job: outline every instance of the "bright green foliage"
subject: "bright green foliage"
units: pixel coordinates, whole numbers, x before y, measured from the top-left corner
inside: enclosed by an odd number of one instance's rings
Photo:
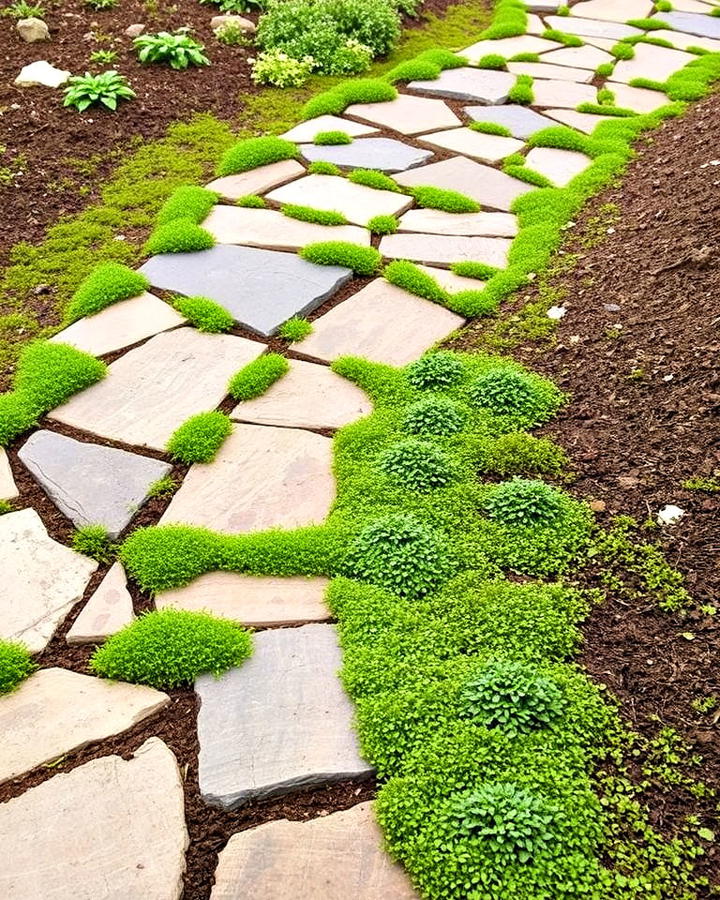
[[[541,36],[545,39],[564,44],[566,47],[578,47],[583,45],[584,41],[578,36],[570,34],[554,29],[546,29]]]
[[[190,219],[179,218],[157,227],[151,234],[144,247],[144,252],[148,255],[167,253],[194,252],[209,249],[215,245],[215,239],[212,234]]]
[[[72,540],[73,549],[104,564],[110,562],[115,555],[115,545],[111,542],[106,528],[98,524],[91,524],[79,528],[74,534]]]
[[[13,512],[15,509],[12,502],[7,500],[0,500],[0,515],[4,515],[8,513]]]
[[[631,109],[605,105],[588,103],[584,103],[577,106],[577,111],[591,114],[600,115],[620,117],[633,117],[637,114]]]
[[[441,389],[456,385],[463,377],[465,372],[462,360],[454,354],[443,351],[438,351],[425,354],[406,368],[407,377],[412,385],[422,390],[433,389]]]
[[[393,215],[377,215],[369,220],[366,227],[374,234],[381,235],[387,235],[397,232],[399,225],[398,219]]]
[[[278,330],[278,335],[283,338],[292,342],[300,341],[309,336],[313,330],[312,324],[306,319],[298,316],[294,316],[283,323]]]
[[[534,99],[533,86],[533,80],[531,76],[522,74],[517,76],[515,84],[508,93],[509,102],[524,105],[528,105],[532,104]]]
[[[202,66],[209,65],[210,61],[203,53],[204,46],[189,36],[183,29],[175,33],[171,33],[164,31],[154,34],[143,34],[133,39],[133,44],[138,53],[138,58],[141,63],[166,62],[175,70],[186,69],[190,66]]]
[[[668,27],[666,23],[658,19],[650,18],[643,18],[641,19],[634,19],[628,20],[627,24],[646,31],[657,30],[666,30]]]
[[[492,134],[502,136],[511,137],[512,135],[511,131],[505,126],[499,123],[493,122],[473,122],[469,124],[470,129],[481,133]]]
[[[177,296],[173,298],[173,306],[195,327],[201,332],[212,333],[219,333],[228,331],[234,325],[234,320],[231,314],[223,307],[209,298],[198,296],[189,297]]]
[[[188,219],[198,224],[205,219],[220,198],[217,193],[195,185],[186,185],[176,189],[166,201],[161,208],[156,219],[156,225],[163,225],[178,219]]]
[[[418,400],[408,408],[402,426],[409,433],[420,435],[449,436],[462,431],[466,423],[467,415],[463,407],[456,402],[442,396],[431,396]]]
[[[132,683],[144,684],[159,689],[169,689],[192,684],[197,676],[207,672],[218,677],[228,670],[240,665],[252,652],[251,635],[237,623],[201,612],[190,612],[170,608],[146,613],[114,635],[92,655],[90,668],[100,676]]]
[[[16,437],[34,425],[42,413],[29,398],[25,398],[16,391],[0,394],[0,446],[6,446]]]
[[[309,165],[307,170],[309,174],[321,174],[335,176],[340,176],[342,173],[340,169],[335,164],[325,161],[314,161]]]
[[[396,182],[389,176],[381,172],[374,170],[355,169],[348,174],[348,179],[355,184],[360,184],[378,190],[385,190],[399,193],[400,189]]]
[[[310,244],[301,249],[300,256],[307,261],[322,265],[333,265],[344,266],[351,269],[356,275],[371,276],[377,273],[382,261],[380,253],[372,247],[364,247],[341,241],[330,241]]]
[[[655,0],[655,7],[657,11],[664,12],[668,12],[672,10],[672,3],[668,0]]]
[[[406,189],[414,198],[418,205],[424,208],[436,209],[451,213],[470,213],[480,211],[481,207],[475,200],[459,192],[430,186],[418,186]]]
[[[564,507],[562,494],[554,488],[539,480],[515,478],[497,486],[485,502],[485,508],[490,518],[507,525],[527,526],[544,525],[551,523],[563,514]]]
[[[111,110],[116,111],[119,100],[126,100],[135,98],[136,94],[130,87],[125,77],[114,70],[109,70],[103,73],[96,75],[87,72],[82,76],[71,76],[67,81],[63,91],[63,107],[75,107],[80,113],[92,105],[99,104]]]
[[[257,54],[251,64],[251,78],[256,84],[271,85],[280,88],[298,87],[304,84],[309,79],[315,65],[314,58],[307,56],[299,60],[289,56],[279,48],[274,48]],[[244,40],[247,41],[247,37],[243,34]]]
[[[4,8],[0,14],[8,16],[16,19],[35,18],[43,19],[46,13],[44,7],[40,4],[33,4],[24,0],[12,0],[14,1]]]
[[[634,58],[635,52],[633,45],[625,41],[620,41],[613,46],[610,52],[617,60],[629,60]]]
[[[389,83],[380,79],[355,79],[350,81],[343,82],[331,90],[313,97],[303,108],[303,119],[309,119],[325,114],[340,114],[349,106],[356,103],[366,103],[390,101],[397,97],[397,90]]]
[[[246,195],[239,198],[234,202],[237,206],[245,208],[266,208],[266,201],[261,197],[257,195]]]
[[[476,64],[478,68],[484,69],[503,70],[506,68],[507,63],[506,58],[498,54],[489,54],[480,58]]]
[[[526,33],[528,25],[528,18],[525,5],[521,0],[498,0],[495,6],[493,24],[481,34],[480,40],[497,40],[522,35]]]
[[[523,157],[521,162],[510,162],[506,161],[503,167],[503,171],[507,174],[518,179],[541,188],[549,188],[553,186],[549,178],[527,166]]]
[[[213,30],[215,37],[219,42],[228,46],[244,46],[251,43],[250,39],[248,35],[239,24],[233,21],[228,21]],[[257,59],[252,68],[251,76],[255,81],[256,68]]]
[[[166,497],[174,493],[180,485],[170,476],[164,476],[151,484],[147,492],[147,498],[150,499],[158,497]]]
[[[568,467],[568,460],[562,448],[545,438],[537,438],[524,432],[512,432],[483,443],[478,462],[478,471],[503,477],[518,475],[541,475],[558,476]]]
[[[217,168],[217,176],[223,176],[240,173],[261,166],[288,159],[296,159],[299,155],[299,150],[293,142],[274,136],[263,136],[265,137],[249,138],[238,142],[227,150]]]
[[[227,391],[237,400],[249,400],[261,395],[280,378],[289,371],[289,364],[286,358],[276,353],[268,353],[251,362],[236,373],[231,380]]]
[[[688,479],[682,482],[682,487],[687,490],[693,490],[714,493],[720,492],[720,480],[701,476]]]
[[[466,261],[464,262],[456,263],[451,266],[451,271],[455,274],[463,277],[474,278],[481,281],[485,281],[493,277],[500,270],[487,264],[473,261]]]
[[[612,75],[614,68],[614,64],[610,62],[606,62],[599,65],[596,70],[595,74],[602,77],[609,77]]]
[[[167,444],[167,452],[173,457],[187,463],[206,463],[212,461],[225,440],[230,434],[232,430],[232,424],[228,416],[218,411],[210,411],[192,416],[173,433]]]
[[[345,132],[338,130],[333,131],[328,131],[318,132],[314,138],[313,143],[317,145],[346,145],[352,143],[352,137]]]
[[[401,260],[393,260],[383,269],[383,276],[387,281],[416,295],[437,303],[445,305],[449,299],[449,295],[432,276],[425,272],[412,262]]]
[[[300,220],[326,226],[336,226],[348,224],[346,217],[341,213],[336,211],[316,209],[310,207],[292,204],[286,204],[281,206],[281,212],[285,215]]]
[[[527,52],[525,53],[519,53],[510,58],[509,62],[541,62],[540,54]]]
[[[65,311],[65,324],[69,324],[85,316],[95,314],[113,303],[140,295],[149,288],[149,281],[144,275],[118,263],[108,262],[97,265],[81,283],[72,297]]]
[[[118,54],[116,50],[105,50],[99,49],[90,53],[89,58],[90,62],[105,66],[106,65],[110,65],[117,60]]]
[[[11,692],[36,669],[36,665],[33,661],[27,649],[21,644],[0,639],[0,695]]]
[[[398,484],[410,490],[424,492],[445,486],[453,480],[454,472],[447,456],[440,447],[429,441],[410,438],[399,442],[389,447],[378,457],[379,469]]]
[[[446,50],[437,48],[424,51],[410,60],[400,63],[384,75],[385,79],[393,84],[400,81],[425,80],[433,80],[439,77],[443,70],[456,68],[467,64],[467,60],[463,57]]]
[[[530,426],[546,421],[556,413],[562,402],[562,395],[553,385],[536,375],[506,366],[498,366],[475,379],[468,388],[468,396],[476,405],[491,410],[494,415],[518,415],[525,418]]]

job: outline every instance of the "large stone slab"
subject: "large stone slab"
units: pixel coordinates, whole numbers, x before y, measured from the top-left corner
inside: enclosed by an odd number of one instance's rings
[[[295,219],[275,210],[216,205],[204,221],[203,226],[221,243],[270,248],[280,250],[296,251],[310,243],[335,240],[359,244],[365,246],[370,246],[370,234],[366,229],[352,225],[326,226]]]
[[[652,112],[669,103],[669,98],[663,92],[636,87],[616,82],[607,82],[606,87],[612,91],[615,97],[615,103],[618,107],[630,109],[637,113],[645,113]]]
[[[128,761],[118,756],[101,757],[71,771],[58,775],[0,806],[0,831],[4,838],[5,861],[0,873],[0,895],[6,900],[101,900],[179,900],[182,894],[185,851],[189,843],[184,817],[182,781],[174,755],[159,738],[149,738]]]
[[[304,430],[245,424],[236,424],[212,463],[193,465],[162,517],[161,523],[182,523],[203,526],[225,533],[237,534],[274,528],[293,528],[322,523],[329,512],[335,497],[335,484],[332,472],[332,440]]]
[[[586,37],[594,37],[616,41],[644,33],[639,29],[629,25],[595,19],[589,19],[577,17],[549,16],[544,19],[548,28],[560,30],[566,33]]]
[[[715,40],[677,31],[665,30],[659,29],[652,32],[655,37],[673,44],[676,48],[684,50],[690,47],[699,47],[715,53],[720,52],[720,40]]]
[[[239,403],[232,413],[232,418],[249,423],[311,429],[336,429],[362,418],[372,412],[372,405],[366,394],[350,381],[334,373],[329,367],[291,358],[288,372],[259,397]]]
[[[408,186],[431,185],[461,192],[487,207],[508,212],[517,197],[534,189],[532,186],[489,166],[459,156],[404,173],[400,173],[396,178],[399,184]]]
[[[666,48],[648,44],[639,43],[634,46],[635,55],[633,59],[625,60],[620,60],[614,68],[612,78],[614,82],[628,83],[637,78],[647,78],[654,81],[663,82],[690,62],[698,58],[694,55],[683,51]]]
[[[586,44],[579,47],[566,47],[543,54],[541,58],[543,62],[552,64],[556,66],[566,66],[579,69],[588,69],[594,72],[600,65],[614,62],[614,57],[605,50]]]
[[[600,122],[606,121],[613,117],[579,112],[574,110],[552,109],[545,109],[546,115],[566,125],[580,131],[588,134],[592,133]]]
[[[482,58],[489,55],[498,55],[509,58],[521,53],[541,53],[559,48],[562,44],[529,34],[501,39],[480,41],[458,52],[472,63],[476,63]]]
[[[255,635],[253,656],[240,668],[231,670],[218,679],[201,675],[195,682],[201,705],[198,717],[200,791],[207,803],[233,809],[250,800],[282,795],[301,788],[322,785],[371,773],[371,767],[361,758],[353,724],[353,708],[338,679],[341,657],[334,625],[312,624],[298,628],[269,630]]]
[[[32,508],[0,515],[0,570],[3,574],[3,589],[0,593],[0,637],[13,641],[22,641],[33,653],[43,650],[70,609],[82,596],[89,579],[98,566],[96,562],[51,539],[37,513]]]
[[[239,174],[221,177],[210,182],[206,187],[210,190],[218,192],[222,197],[233,201],[247,195],[264,193],[269,190],[299,177],[305,173],[304,167],[295,160],[284,160],[279,162],[259,167]]]
[[[250,627],[287,626],[328,620],[330,614],[324,599],[329,579],[320,577],[258,577],[231,572],[219,571],[202,575],[187,586],[158,594],[155,599],[156,607],[160,609],[169,607],[191,611],[207,611],[218,616],[231,619]]]
[[[312,142],[319,133],[331,131],[341,131],[353,137],[358,137],[376,133],[377,129],[353,121],[345,118],[333,115],[322,115],[300,123],[280,136],[285,139],[297,142]]]
[[[437,79],[412,81],[407,85],[408,89],[450,98],[465,100],[477,100],[487,104],[501,104],[507,101],[509,92],[515,84],[515,78],[506,72],[495,70],[478,69],[470,67],[461,67],[444,70]]]
[[[345,355],[354,355],[397,366],[405,365],[418,357],[435,343],[461,326],[465,320],[445,308],[411,294],[381,279],[377,279],[315,321],[313,334],[295,346],[298,351],[320,359],[331,361]]]
[[[392,173],[406,170],[420,165],[433,155],[429,151],[416,148],[397,140],[381,137],[377,138],[362,138],[354,140],[349,144],[328,145],[300,144],[300,150],[304,158],[310,161],[325,160],[345,169],[363,168],[374,169]]]
[[[140,269],[156,287],[190,296],[199,295],[211,298],[228,310],[239,323],[264,336],[271,336],[283,322],[294,315],[304,315],[320,305],[351,277],[350,269],[338,266],[320,266],[306,261],[295,255],[269,250],[219,244],[208,250],[189,253],[164,254],[152,257]]]
[[[365,226],[371,218],[380,215],[397,215],[412,206],[412,199],[405,195],[390,191],[378,190],[353,183],[342,177],[322,175],[310,175],[274,191],[267,196],[276,202],[304,205],[323,210],[335,210],[342,213],[351,222]]]
[[[413,900],[417,897],[404,870],[385,852],[383,836],[373,816],[372,803],[363,803],[349,809],[303,822],[277,820],[234,834],[220,853],[211,900],[244,900],[251,896],[271,900],[397,900]]]
[[[417,267],[432,277],[446,290],[452,294],[464,291],[471,290],[475,291],[480,290],[484,286],[485,282],[480,280],[457,275],[448,269],[420,265]]]
[[[263,344],[231,335],[204,334],[188,327],[161,334],[112,363],[104,380],[77,395],[52,413],[53,418],[66,424],[126,443],[163,450],[173,432],[192,415],[215,408],[227,393],[228,381],[232,375],[263,352]]]
[[[526,107],[517,105],[508,105],[506,106],[468,106],[464,108],[466,113],[475,121],[500,124],[507,128],[515,138],[526,139],[538,131],[554,125],[554,123],[535,111]]]
[[[170,700],[166,694],[145,686],[110,681],[58,668],[40,669],[20,685],[18,689],[0,699],[0,733],[4,734],[0,747],[0,783],[8,780],[89,744],[123,732],[169,704]]]
[[[12,500],[19,496],[19,492],[15,483],[11,467],[6,453],[4,449],[0,447],[0,500]]]
[[[510,72],[517,75],[522,74],[528,75],[534,79],[549,79],[562,80],[586,84],[592,82],[595,73],[586,69],[552,64],[544,62],[509,62],[507,67]]]
[[[591,85],[552,79],[546,80],[536,79],[533,84],[534,105],[538,107],[557,107],[574,109],[582,103],[597,103],[597,89]]]
[[[510,137],[482,133],[466,128],[455,128],[426,135],[422,140],[429,145],[458,153],[490,163],[499,161],[523,148],[523,142]]]
[[[347,108],[345,113],[406,135],[412,135],[460,125],[461,121],[442,100],[419,97],[401,93],[395,100],[376,103],[354,104]]]
[[[673,29],[690,34],[713,39],[720,39],[720,18],[701,14],[682,12],[659,12],[654,14],[655,18],[666,23]]]
[[[403,232],[417,232],[434,234],[451,235],[514,237],[518,231],[517,219],[513,214],[496,212],[462,213],[449,213],[439,210],[418,208],[407,211],[400,219],[399,230]]]
[[[506,267],[511,240],[503,238],[407,233],[398,233],[383,237],[380,243],[379,249],[383,256],[390,259],[402,259],[432,265],[447,267],[456,262],[469,261],[482,262],[500,269]]]
[[[77,527],[93,524],[103,525],[112,539],[117,538],[143,503],[152,484],[169,473],[172,467],[167,463],[114,448],[91,443],[85,443],[51,431],[41,430],[32,434],[21,448],[18,455],[26,467],[55,504]]]
[[[586,0],[573,5],[570,10],[570,15],[584,18],[623,23],[633,19],[644,19],[651,16],[653,9],[652,0]]]
[[[564,187],[577,175],[586,169],[592,162],[590,158],[579,152],[552,148],[536,147],[529,152],[526,159],[527,166],[545,176],[555,185],[559,187]]]
[[[132,598],[127,588],[126,575],[120,562],[114,562],[96,590],[89,599],[67,633],[66,640],[68,644],[99,643],[120,630],[134,620],[133,603]]]
[[[174,309],[152,294],[146,292],[139,296],[116,303],[96,314],[79,320],[52,337],[51,341],[69,344],[92,355],[99,356],[131,345],[165,330],[184,324],[186,320]]]

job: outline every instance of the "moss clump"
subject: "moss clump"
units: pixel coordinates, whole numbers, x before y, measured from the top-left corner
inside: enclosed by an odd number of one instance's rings
[[[318,132],[315,136],[313,142],[316,145],[328,146],[339,145],[346,145],[352,143],[352,137],[347,133],[340,130],[333,130],[329,131]]]
[[[158,226],[152,233],[145,245],[144,252],[149,255],[168,253],[193,252],[209,249],[215,245],[215,238],[208,231],[189,219],[176,219],[166,224]]]
[[[228,416],[218,411],[210,411],[192,416],[177,429],[170,438],[167,445],[167,451],[170,455],[187,463],[206,463],[211,461],[216,455],[225,440],[230,434],[232,430],[232,424]]]
[[[480,58],[476,64],[477,67],[483,69],[502,70],[506,69],[507,61],[502,55],[496,54],[489,54]]]
[[[387,281],[409,292],[439,304],[446,304],[449,299],[449,295],[432,276],[425,272],[412,262],[401,260],[394,260],[383,269],[383,276]]]
[[[298,316],[294,316],[282,324],[278,331],[279,336],[292,342],[298,342],[309,336],[313,330],[313,326],[307,319]]]
[[[37,668],[28,650],[21,644],[0,639],[0,695],[11,692]]]
[[[473,122],[469,124],[470,129],[482,133],[508,137],[512,137],[512,134],[509,128],[499,123],[493,122]]]
[[[422,390],[433,389],[444,389],[455,385],[463,379],[465,370],[462,360],[453,353],[441,351],[426,354],[419,359],[409,365],[406,369],[408,379],[413,386]]]
[[[515,84],[509,92],[508,97],[510,102],[522,105],[528,105],[532,104],[534,99],[533,86],[533,80],[531,76],[521,74],[517,76]]]
[[[389,176],[381,172],[375,170],[357,169],[350,172],[348,176],[348,180],[356,184],[362,185],[379,190],[385,190],[395,192],[400,192],[400,189],[396,182]]]
[[[450,213],[473,213],[481,210],[481,205],[471,198],[459,192],[430,186],[418,186],[407,189],[412,195],[419,206],[444,211]]]
[[[449,436],[462,431],[466,424],[467,416],[463,407],[453,400],[440,396],[432,396],[420,400],[408,407],[402,423],[403,429],[412,434],[420,435]]]
[[[309,165],[307,170],[309,174],[319,174],[335,176],[341,176],[342,174],[341,169],[334,164],[327,161],[314,161]]]
[[[286,358],[276,353],[268,353],[251,362],[236,373],[231,380],[227,391],[237,400],[249,400],[261,395],[279,379],[289,371],[289,364]]]
[[[556,489],[541,481],[516,478],[497,486],[485,502],[485,509],[489,517],[504,525],[521,526],[534,526],[551,524],[563,514],[565,505],[563,495]]]
[[[401,81],[424,80],[434,80],[438,78],[443,70],[460,67],[467,64],[467,59],[449,51],[440,48],[427,50],[419,54],[412,59],[401,63],[385,74],[385,80],[394,83]]]
[[[381,235],[387,235],[397,232],[399,225],[399,221],[395,215],[377,215],[370,219],[367,224],[367,228],[374,234]]]
[[[311,243],[300,250],[300,256],[307,261],[322,265],[334,265],[347,267],[357,275],[370,276],[376,274],[380,267],[382,260],[380,253],[372,247],[363,247],[346,242],[338,241]]]
[[[145,276],[119,263],[107,262],[98,265],[81,283],[71,299],[65,311],[64,324],[69,324],[83,317],[95,314],[113,303],[140,295],[149,288],[149,281]]]
[[[350,81],[343,82],[329,91],[313,97],[303,108],[303,119],[307,120],[325,114],[341,114],[349,106],[356,103],[368,103],[389,101],[397,98],[397,90],[386,81],[379,79],[355,79]]]
[[[455,274],[464,277],[485,281],[491,278],[501,270],[487,264],[473,261],[463,262],[452,264],[451,271]]]
[[[255,168],[288,159],[295,159],[299,157],[299,150],[293,142],[274,136],[262,136],[264,137],[249,138],[238,142],[227,150],[223,156],[216,170],[219,177],[241,173]]]
[[[583,46],[584,42],[582,38],[578,36],[566,33],[556,29],[546,29],[542,35],[544,39],[563,44],[567,47],[578,47]]]
[[[447,456],[440,447],[430,441],[410,438],[392,445],[379,456],[378,464],[381,471],[399,485],[410,490],[425,492],[446,486],[453,480],[454,474],[452,466]]]
[[[281,212],[286,216],[303,221],[326,226],[336,226],[348,224],[348,221],[342,213],[335,211],[317,209],[306,206],[291,204],[286,204],[281,207]]]
[[[103,564],[111,561],[115,555],[115,545],[111,542],[106,528],[98,524],[91,524],[82,527],[75,532],[72,539],[72,546],[76,551],[92,558]]]
[[[266,203],[264,199],[257,195],[246,195],[239,198],[234,202],[236,206],[244,208],[266,208]]]
[[[212,333],[219,333],[228,331],[234,325],[234,320],[231,314],[223,307],[211,299],[199,296],[187,297],[177,296],[173,298],[173,306],[195,327],[201,332]]]
[[[553,384],[536,375],[507,366],[498,366],[473,380],[468,387],[468,395],[472,402],[478,406],[489,410],[495,415],[511,415],[524,417],[528,425],[538,424],[551,418],[557,411],[562,402],[562,395]]]
[[[188,219],[198,224],[203,221],[220,198],[217,193],[196,185],[185,185],[176,189],[161,207],[156,219],[156,225],[164,225],[177,219]]]
[[[482,444],[477,465],[480,472],[505,477],[517,475],[538,475],[559,476],[568,467],[568,459],[562,448],[545,438],[537,438],[524,432],[512,432],[487,441]]]

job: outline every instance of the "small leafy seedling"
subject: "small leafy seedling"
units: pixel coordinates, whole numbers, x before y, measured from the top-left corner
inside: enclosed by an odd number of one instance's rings
[[[87,73],[83,76],[73,76],[69,78],[63,93],[64,98],[63,105],[67,107],[75,107],[80,113],[92,105],[100,104],[113,111],[117,109],[118,101],[133,99],[137,95],[130,87],[125,77],[114,70],[109,70],[98,75]]]

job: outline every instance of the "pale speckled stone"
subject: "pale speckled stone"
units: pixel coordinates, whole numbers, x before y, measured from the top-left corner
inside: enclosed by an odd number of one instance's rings
[[[319,133],[331,131],[341,131],[353,137],[366,136],[377,132],[377,128],[370,127],[335,115],[322,115],[300,123],[281,135],[285,139],[297,142],[312,142]]]
[[[24,66],[14,81],[14,85],[21,87],[45,87],[56,88],[66,83],[71,75],[70,71],[57,68],[45,60],[39,60]]]
[[[385,235],[381,240],[379,250],[384,257],[392,259],[401,259],[444,267],[448,267],[453,263],[465,261],[477,261],[499,268],[506,268],[511,240],[503,238],[409,233]]]
[[[552,109],[546,109],[545,113],[553,119],[587,134],[592,133],[598,124],[614,117],[578,112],[574,110]]]
[[[460,120],[442,100],[414,96],[400,93],[395,100],[384,102],[352,105],[346,109],[346,113],[406,135],[417,134],[460,125]]]
[[[3,589],[0,593],[0,637],[24,643],[32,653],[43,650],[70,609],[82,596],[89,579],[98,566],[96,562],[53,540],[49,537],[39,516],[32,508],[0,515],[0,570],[3,574]]]
[[[355,139],[349,144],[327,145],[301,144],[299,148],[304,158],[309,161],[328,161],[343,169],[374,169],[389,173],[399,172],[419,166],[432,155],[429,151],[411,146],[398,140],[384,137]]]
[[[586,69],[551,64],[544,62],[509,62],[507,67],[510,72],[517,75],[522,74],[528,75],[535,79],[552,79],[586,84],[592,81],[595,73]]]
[[[669,98],[663,92],[630,86],[625,84],[607,81],[606,86],[615,94],[615,106],[630,109],[637,113],[647,113],[652,112],[669,103]]]
[[[611,52],[618,40],[592,36],[587,36],[583,35],[582,39],[586,45],[589,45],[607,52]]]
[[[418,265],[418,268],[432,277],[447,291],[452,294],[467,291],[480,291],[486,282],[480,280],[457,275],[448,269],[438,268],[422,265]]]
[[[182,896],[185,852],[189,842],[185,824],[182,780],[174,754],[155,736],[146,741],[128,761],[118,756],[101,757],[53,778],[0,805],[0,833],[4,834],[5,860],[0,873],[0,896],[7,900],[131,900],[178,900]]]
[[[247,195],[260,194],[305,174],[305,168],[295,160],[285,160],[256,168],[245,172],[216,179],[206,185],[207,189],[215,191],[225,198],[233,201]]]
[[[538,107],[557,107],[574,109],[582,103],[597,103],[597,89],[589,84],[581,84],[559,80],[544,80],[536,79],[533,84],[534,105]]]
[[[468,106],[464,108],[466,113],[475,121],[480,122],[496,123],[505,126],[515,138],[525,139],[537,132],[554,124],[551,120],[531,109],[518,105],[507,105],[505,106]]]
[[[483,57],[489,55],[498,55],[508,58],[524,53],[541,53],[555,49],[560,48],[562,44],[529,34],[495,40],[486,40],[475,43],[463,50],[459,51],[459,55],[466,57],[471,63],[476,62]]]
[[[690,47],[699,47],[715,53],[720,52],[720,41],[681,32],[677,31],[663,30],[655,30],[652,34],[653,37],[667,41],[679,49],[684,50]]]
[[[584,170],[591,164],[591,160],[582,153],[561,149],[537,147],[531,150],[527,156],[526,161],[527,166],[545,176],[555,185],[559,187],[564,187],[577,175]]]
[[[615,41],[642,34],[642,30],[629,25],[606,21],[578,17],[548,16],[545,20],[548,28],[554,29],[583,37],[595,37]],[[623,4],[626,0],[620,0]]]
[[[206,573],[184,587],[159,593],[154,600],[158,609],[170,607],[190,611],[208,611],[214,615],[235,620],[249,627],[288,626],[328,620],[330,613],[324,599],[329,580],[322,577],[261,577],[223,571]]]
[[[296,528],[324,522],[335,498],[335,483],[332,471],[332,442],[329,438],[304,430],[236,423],[212,463],[193,465],[160,521],[164,524],[179,523],[203,526],[221,532],[235,534],[274,528]]]
[[[445,69],[437,79],[412,81],[407,86],[408,90],[415,90],[444,97],[463,100],[477,100],[489,104],[501,104],[507,101],[509,92],[515,84],[515,78],[507,72],[469,67]]]
[[[573,5],[570,9],[570,16],[623,23],[633,19],[643,19],[651,16],[653,9],[652,0],[586,0]]]
[[[3,448],[0,448],[0,500],[11,500],[19,497],[19,492],[15,483],[7,454]]]
[[[438,132],[423,137],[422,141],[432,146],[448,150],[489,163],[498,162],[507,156],[519,151],[524,147],[523,142],[514,138],[483,133],[467,128],[457,128]]]
[[[93,742],[124,732],[170,703],[168,695],[149,687],[107,680],[59,668],[39,669],[15,690],[0,699],[0,733],[4,734],[0,747],[0,784],[72,751],[80,749]]]
[[[663,82],[672,75],[698,57],[683,51],[666,48],[648,44],[639,43],[634,46],[635,55],[633,59],[619,61],[613,70],[612,79],[616,82],[628,83],[636,78],[645,78],[659,82]]]
[[[393,861],[384,848],[383,836],[375,821],[371,803],[363,803],[349,809],[303,822],[277,820],[234,834],[220,853],[211,900],[246,900],[251,895],[264,900],[394,900],[415,900],[417,896],[401,866]]]
[[[597,67],[606,63],[613,63],[615,59],[611,54],[599,48],[587,44],[580,47],[566,47],[543,54],[541,58],[542,62],[550,63],[557,66],[566,66],[579,69],[588,69],[594,72]]]
[[[92,595],[67,633],[66,640],[68,644],[98,643],[119,631],[134,620],[133,601],[127,588],[125,572],[120,562],[115,562]]]
[[[509,237],[514,237],[518,231],[517,217],[509,213],[486,212],[472,213],[448,213],[440,210],[418,208],[407,211],[400,219],[399,232],[418,232],[428,234]]]

